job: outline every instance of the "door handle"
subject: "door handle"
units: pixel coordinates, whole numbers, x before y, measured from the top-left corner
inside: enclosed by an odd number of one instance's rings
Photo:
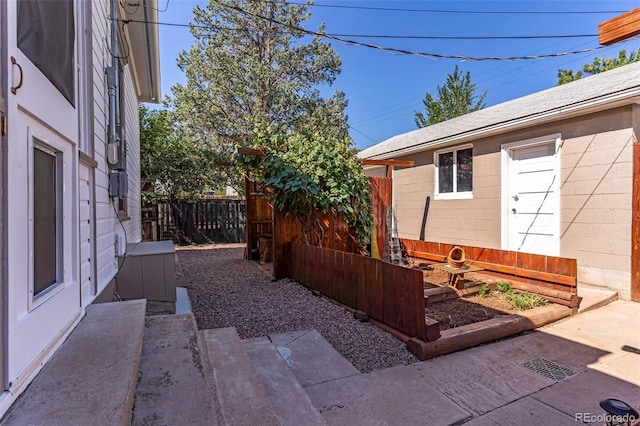
[[[516,208],[512,208],[511,210],[513,214],[516,214],[517,213]]]
[[[11,87],[11,93],[15,95],[16,94],[18,89],[22,87],[23,81],[23,74],[22,67],[18,64],[16,59],[14,58],[16,57],[11,56],[11,61],[12,65],[16,65],[18,68],[20,75],[19,81],[17,85]]]
[[[518,201],[519,199],[518,195],[517,194],[511,197],[515,200],[513,201]]]

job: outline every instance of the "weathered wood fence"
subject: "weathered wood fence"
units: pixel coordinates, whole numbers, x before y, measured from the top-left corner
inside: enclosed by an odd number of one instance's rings
[[[175,203],[161,202],[156,205],[156,221],[157,230],[156,234],[158,240],[173,240],[179,243],[187,243],[191,242],[200,243],[209,241],[218,242],[244,242],[246,238],[246,203],[239,199],[206,199],[193,202],[180,201]]]
[[[425,320],[423,271],[406,268],[356,254],[313,246],[298,244],[289,244],[287,248],[288,268],[289,277],[353,309],[367,313],[371,317],[412,338],[427,341],[427,329]]]

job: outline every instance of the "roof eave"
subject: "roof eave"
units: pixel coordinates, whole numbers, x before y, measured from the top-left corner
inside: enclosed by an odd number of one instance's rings
[[[517,130],[529,126],[542,124],[560,119],[566,119],[576,116],[596,112],[601,110],[640,102],[640,85],[619,92],[552,109],[511,120],[494,124],[430,141],[370,156],[364,158],[380,160],[385,159],[398,158],[403,156],[444,147],[455,144],[464,143],[477,139]]]
[[[130,48],[129,59],[132,65],[133,78],[137,96],[139,102],[161,103],[161,91],[158,26],[158,0],[140,0],[140,5],[128,11],[121,9],[124,14],[126,20],[131,20],[126,25],[127,34]]]

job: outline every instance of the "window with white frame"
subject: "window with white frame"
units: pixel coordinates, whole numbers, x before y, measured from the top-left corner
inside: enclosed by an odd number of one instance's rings
[[[436,151],[434,160],[436,173],[434,195],[434,199],[449,199],[472,198],[473,182],[473,147],[469,145],[462,146],[451,149]]]
[[[62,258],[63,254],[62,237],[62,154],[36,141],[33,151],[33,233],[34,247],[33,251],[34,263],[33,296],[37,297],[51,287],[63,280],[62,273]]]

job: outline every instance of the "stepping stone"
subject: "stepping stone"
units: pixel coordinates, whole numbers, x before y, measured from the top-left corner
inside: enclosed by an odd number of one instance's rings
[[[306,330],[269,336],[275,347],[303,387],[328,381],[360,374],[358,370],[315,330]]]
[[[264,385],[282,425],[288,426],[307,425],[326,425],[324,419],[313,405],[305,391],[267,336],[253,339],[242,340],[258,376]]]

